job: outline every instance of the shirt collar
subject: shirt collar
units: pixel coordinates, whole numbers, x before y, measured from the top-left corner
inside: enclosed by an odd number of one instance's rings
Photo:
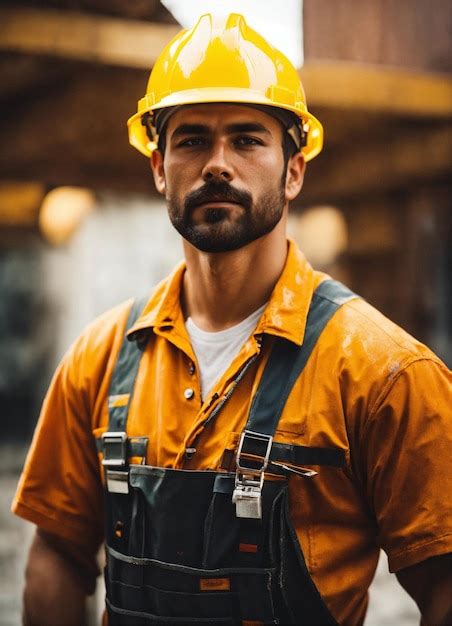
[[[289,240],[287,259],[282,273],[276,284],[266,308],[259,322],[254,334],[268,334],[283,337],[299,345],[303,342],[308,311],[313,293],[315,280],[314,271],[294,242]],[[174,327],[184,323],[182,311],[180,305],[180,294],[183,277],[186,267],[185,262],[181,262],[166,279],[158,285],[139,318],[127,334],[132,335],[139,330],[150,328],[159,329]]]
[[[266,309],[256,329],[255,334],[265,333],[285,338],[299,345],[303,342],[308,312],[314,288],[314,271],[294,242],[289,240],[288,253],[283,271],[275,286]]]
[[[127,333],[128,336],[132,335],[138,331],[149,328],[173,327],[179,318],[183,317],[180,305],[180,295],[182,282],[186,267],[185,261],[181,261],[174,269],[169,276],[162,281],[155,289],[150,299],[145,306],[140,316]]]

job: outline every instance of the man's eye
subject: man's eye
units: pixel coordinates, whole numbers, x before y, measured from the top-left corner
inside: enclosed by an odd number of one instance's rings
[[[255,138],[247,136],[240,136],[235,139],[235,140],[236,145],[243,146],[247,146],[262,145],[261,141]]]
[[[205,141],[203,138],[199,137],[194,137],[183,140],[179,143],[178,143],[177,147],[195,147],[199,146],[204,145]]]

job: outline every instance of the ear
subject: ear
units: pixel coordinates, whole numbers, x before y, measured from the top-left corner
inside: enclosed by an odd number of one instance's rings
[[[287,169],[285,191],[285,196],[287,201],[291,201],[295,199],[302,189],[306,165],[304,158],[301,152],[298,152],[289,159]]]
[[[160,194],[165,195],[166,189],[166,183],[164,169],[164,160],[163,156],[159,150],[154,150],[151,156],[150,163],[153,174],[156,189]]]

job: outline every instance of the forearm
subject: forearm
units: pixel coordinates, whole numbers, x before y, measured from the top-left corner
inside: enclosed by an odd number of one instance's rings
[[[451,626],[452,622],[452,553],[428,559],[404,570],[397,572],[397,579],[418,604],[422,617],[421,626]]]
[[[26,572],[26,578],[24,594],[23,622],[25,626],[83,626],[86,622],[86,600],[87,592],[76,566],[59,550],[43,536],[37,533],[31,547]]]
[[[431,600],[423,607],[422,612],[421,626],[451,626],[452,622],[452,615],[451,582],[450,580],[443,585],[439,584],[432,594]]]
[[[421,618],[420,626],[451,626],[452,622],[452,610],[449,610],[447,613],[441,612],[441,617],[434,611],[431,616],[425,616]]]

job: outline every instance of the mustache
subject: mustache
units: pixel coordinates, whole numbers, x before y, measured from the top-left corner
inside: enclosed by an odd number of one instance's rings
[[[209,181],[199,188],[189,193],[184,200],[184,208],[186,216],[198,206],[205,203],[219,201],[236,203],[242,205],[245,209],[250,210],[253,202],[251,194],[247,191],[238,189],[223,181]]]

